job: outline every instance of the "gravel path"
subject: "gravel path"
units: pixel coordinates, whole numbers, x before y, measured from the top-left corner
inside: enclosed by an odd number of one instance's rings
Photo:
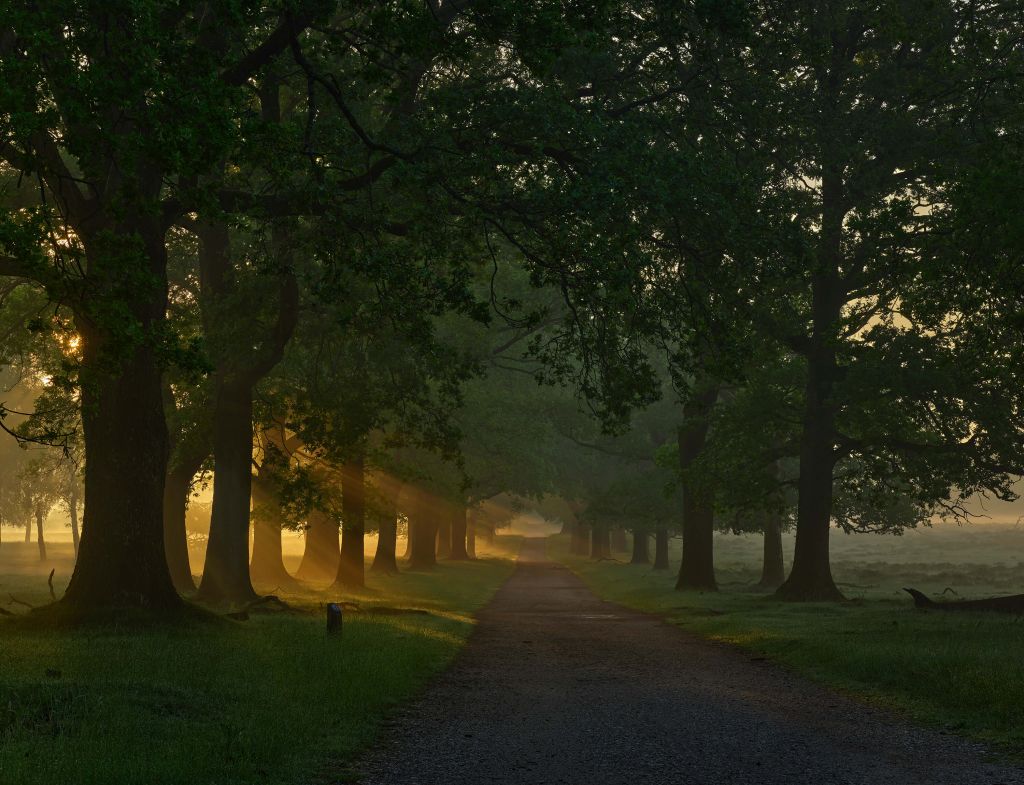
[[[987,759],[982,747],[959,738],[912,727],[881,711],[866,707],[731,647],[706,642],[656,618],[601,601],[570,571],[545,559],[545,540],[526,540],[516,572],[479,616],[479,626],[453,666],[429,688],[423,698],[396,719],[380,744],[361,766],[363,785],[481,785],[485,783],[593,785],[716,785],[725,783],[834,785],[964,785],[1024,782],[1024,771]]]

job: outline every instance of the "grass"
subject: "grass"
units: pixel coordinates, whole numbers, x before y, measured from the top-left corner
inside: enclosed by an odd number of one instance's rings
[[[0,620],[0,781],[5,785],[69,783],[222,784],[344,782],[352,757],[373,740],[390,711],[413,696],[450,661],[472,631],[473,615],[511,572],[516,538],[498,538],[496,547],[476,562],[442,564],[433,572],[369,578],[368,590],[355,594],[290,596],[296,612],[253,614],[248,622],[214,621],[189,624],[127,628],[110,625],[69,631],[44,629],[30,619]],[[11,611],[10,594],[33,605],[49,598],[45,576],[19,570],[7,542],[1,555],[15,566],[0,575],[0,604]],[[358,602],[362,611],[347,613],[341,638],[325,636],[322,603],[340,599]],[[376,605],[408,609],[410,613],[375,614],[367,611]]]
[[[1016,756],[1024,755],[1024,622],[1018,617],[987,613],[949,613],[917,611],[899,587],[909,584],[936,594],[948,586],[964,597],[1024,591],[1024,573],[1016,563],[1002,564],[997,557],[1016,559],[1021,550],[1008,550],[1007,539],[1015,543],[1023,533],[1008,529],[1001,532],[967,531],[960,551],[942,548],[932,552],[933,540],[921,552],[942,561],[920,560],[917,553],[891,553],[908,546],[878,537],[871,545],[856,544],[867,552],[847,552],[839,542],[836,575],[851,600],[844,604],[780,603],[752,586],[758,579],[755,542],[724,537],[720,541],[720,593],[675,592],[675,572],[656,572],[645,566],[599,562],[569,555],[566,537],[551,538],[550,555],[566,564],[603,598],[638,609],[663,615],[667,620],[710,639],[737,645],[862,699],[900,711],[915,721],[989,742]],[[949,564],[950,553],[967,554],[978,561]],[[884,563],[885,548],[900,561]]]

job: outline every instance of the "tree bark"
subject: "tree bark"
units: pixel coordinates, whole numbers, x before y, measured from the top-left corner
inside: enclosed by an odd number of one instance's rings
[[[412,548],[412,526],[410,514],[406,514],[406,534],[404,542],[404,549],[402,558],[405,562],[411,560]]]
[[[607,559],[611,559],[611,543],[610,532],[607,526],[595,524],[590,526],[591,532],[591,558],[595,560]]]
[[[658,570],[668,570],[670,567],[669,554],[669,533],[667,527],[663,526],[658,526],[655,532],[655,557],[653,565],[653,569]]]
[[[74,484],[70,494],[69,501],[69,511],[72,535],[74,552],[76,559],[78,554],[80,543],[80,532],[78,512],[78,506],[79,498],[77,488]]]
[[[467,517],[467,509],[464,503],[453,505],[453,516],[451,522],[451,548],[449,560],[466,560],[470,558],[467,548],[467,534],[468,530]]]
[[[379,518],[378,543],[371,569],[372,572],[388,574],[395,574],[399,572],[396,555],[397,547],[397,513],[392,504],[389,509],[382,513]]]
[[[75,314],[83,358],[81,377],[81,413],[86,459],[84,478],[84,513],[79,553],[75,569],[62,602],[78,609],[120,606],[171,609],[181,605],[167,566],[163,536],[163,498],[168,452],[168,440],[162,394],[162,371],[152,342],[140,340],[139,345],[126,350],[110,346],[116,342],[83,311]],[[160,330],[167,304],[166,259],[162,226],[158,230],[148,224],[141,234],[147,251],[149,274],[155,281],[154,291],[136,291],[130,301],[133,315],[145,332]],[[113,278],[101,253],[89,253],[90,277]]]
[[[474,512],[470,511],[468,514],[466,542],[467,557],[470,559],[477,559],[476,548],[476,538],[477,532]]]
[[[253,544],[250,565],[250,577],[254,584],[271,587],[271,591],[280,588],[292,589],[297,586],[297,581],[288,572],[284,565],[282,543],[282,519],[279,500],[273,483],[258,474],[252,479],[253,515]]]
[[[450,557],[452,549],[452,531],[453,505],[446,500],[438,502],[437,537],[437,550],[436,555],[438,560],[446,559]]]
[[[188,500],[192,480],[206,456],[186,465],[182,464],[171,469],[166,476],[163,498],[163,528],[164,546],[170,575],[176,590],[180,593],[191,593],[196,589],[192,573],[187,540],[186,519]]]
[[[253,444],[251,387],[245,382],[237,383],[223,379],[218,386],[213,425],[214,485],[210,531],[203,574],[197,596],[207,602],[236,605],[245,604],[257,598],[249,573],[249,542]]]
[[[782,539],[782,523],[780,513],[772,511],[768,513],[765,523],[763,535],[763,564],[762,575],[759,583],[761,587],[774,589],[781,585],[785,578]]]
[[[629,547],[625,530],[621,528],[616,528],[611,533],[611,543],[612,551],[621,553],[629,551]]]
[[[36,509],[35,513],[39,558],[41,562],[47,561],[47,552],[44,535],[43,525],[45,514],[41,509]]]
[[[812,317],[813,329],[806,354],[807,375],[800,447],[800,468],[795,549],[791,573],[775,594],[782,599],[808,601],[833,601],[844,598],[831,577],[829,538],[833,499],[833,473],[836,460],[835,404],[832,393],[838,374],[834,336],[845,298],[844,286],[838,271],[838,258],[841,253],[842,212],[837,191],[839,174],[831,171],[823,180],[822,267],[812,276]]]
[[[27,544],[31,542],[32,522],[30,518],[25,525],[25,533],[24,542]]]
[[[705,382],[697,388],[693,396],[684,406],[684,422],[678,431],[679,460],[683,481],[682,520],[683,554],[676,586],[676,590],[690,590],[717,591],[714,567],[714,512],[712,498],[686,479],[686,472],[704,449],[709,426],[708,416],[718,396],[717,386]]]
[[[313,509],[308,516],[303,556],[296,574],[297,579],[307,582],[326,582],[333,581],[337,574],[340,557],[339,530],[337,523],[333,521],[322,511]]]
[[[409,494],[413,497],[410,507],[409,520],[410,552],[409,568],[415,570],[430,570],[436,565],[436,541],[438,524],[434,501],[430,494],[418,489]]]
[[[646,531],[638,530],[634,530],[633,535],[633,544],[631,560],[630,564],[650,564],[649,539],[649,535]]]
[[[365,475],[363,459],[359,458],[344,466],[342,470],[342,538],[338,567],[334,585],[347,588],[356,588],[365,586]]]
[[[589,527],[577,521],[571,525],[572,539],[570,545],[570,549],[573,554],[584,556],[588,554],[589,550],[590,534]]]
[[[280,266],[276,319],[268,329],[261,329],[255,321],[249,326],[257,332],[242,346],[218,346],[215,401],[213,423],[214,497],[206,562],[198,596],[207,601],[234,604],[248,603],[256,598],[249,572],[249,541],[253,443],[252,400],[254,387],[281,359],[297,324],[299,300],[298,283],[288,263],[291,247],[285,230],[276,224],[271,226],[270,239],[271,251]],[[231,313],[235,318],[246,320],[250,314],[238,311],[237,290],[231,256],[229,227],[221,222],[203,222],[195,228],[200,244],[201,303],[204,325],[211,334],[217,332],[211,326]],[[269,80],[260,94],[262,119],[273,123],[280,120],[279,87],[277,81]]]

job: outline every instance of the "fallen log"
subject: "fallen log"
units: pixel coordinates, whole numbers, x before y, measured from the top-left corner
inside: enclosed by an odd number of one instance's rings
[[[947,611],[987,611],[1020,614],[1024,613],[1024,594],[973,600],[964,600],[935,602],[919,591],[911,588],[903,589],[911,595],[917,608]]]

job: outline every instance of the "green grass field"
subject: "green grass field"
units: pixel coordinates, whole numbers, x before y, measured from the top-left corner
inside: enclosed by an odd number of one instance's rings
[[[474,626],[472,616],[511,572],[518,538],[500,538],[477,562],[441,564],[434,572],[370,578],[367,590],[359,594],[290,596],[295,611],[254,614],[245,623],[218,619],[162,626],[104,626],[57,632],[28,618],[0,620],[0,781],[5,785],[72,783],[203,784],[344,782],[352,756],[372,741],[391,709],[413,697],[429,678],[447,666]],[[31,562],[33,545],[20,562],[5,541],[8,573],[0,559],[0,607],[25,612],[11,597],[36,605],[50,597],[45,576],[18,568]],[[333,599],[359,602],[360,611],[348,612],[341,638],[325,636],[322,604]],[[372,613],[373,606],[407,609],[408,613]]]
[[[627,606],[664,615],[670,621],[705,637],[737,645],[854,695],[901,711],[920,722],[994,743],[1016,756],[1024,754],[1024,619],[991,613],[956,614],[916,611],[901,586],[912,586],[934,594],[949,586],[963,598],[1024,591],[1024,570],[1018,561],[1024,550],[1024,532],[1013,527],[980,526],[962,530],[940,529],[899,538],[835,536],[836,577],[852,601],[843,604],[779,603],[752,587],[758,578],[759,540],[724,536],[718,539],[720,593],[675,592],[675,574],[615,562],[596,562],[569,555],[567,538],[557,537],[550,540],[550,556],[567,564],[602,597]],[[672,564],[678,566],[678,544],[673,542]]]

